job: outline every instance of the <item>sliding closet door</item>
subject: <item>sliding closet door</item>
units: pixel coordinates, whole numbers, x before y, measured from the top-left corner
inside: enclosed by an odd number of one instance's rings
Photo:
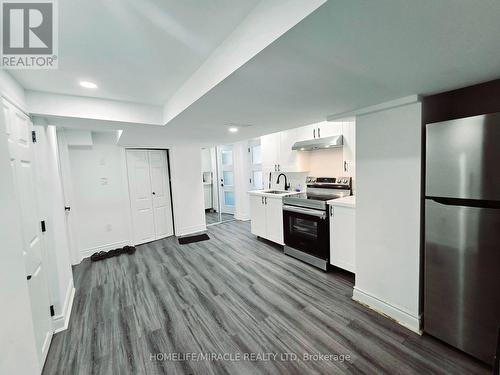
[[[131,205],[134,245],[156,240],[155,231],[152,192],[149,162],[149,154],[147,150],[126,150],[127,162],[128,176]]]
[[[127,162],[129,186],[132,215],[132,221],[134,237],[134,244],[140,244],[173,235],[173,222],[172,217],[167,158],[167,154],[165,150],[127,150]]]
[[[150,170],[152,193],[155,229],[155,237],[157,239],[173,235],[173,224],[171,210],[171,206],[168,171],[167,164],[167,155],[165,150],[149,150]]]

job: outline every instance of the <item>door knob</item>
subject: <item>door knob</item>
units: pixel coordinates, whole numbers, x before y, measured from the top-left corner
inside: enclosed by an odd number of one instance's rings
[[[32,277],[32,275],[28,275],[27,278],[27,280],[30,280]]]
[[[155,195],[155,192],[152,192],[152,195]]]

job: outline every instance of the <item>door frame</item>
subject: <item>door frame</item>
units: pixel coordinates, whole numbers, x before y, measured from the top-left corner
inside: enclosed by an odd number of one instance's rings
[[[172,177],[170,157],[170,148],[152,147],[147,147],[135,146],[133,147],[123,147],[123,154],[124,164],[126,172],[126,180],[127,192],[129,199],[129,208],[130,216],[129,226],[131,230],[131,233],[133,233],[133,227],[132,210],[131,199],[130,186],[128,180],[128,167],[126,153],[128,150],[149,151],[149,150],[154,151],[166,151],[166,158],[168,178],[168,183],[170,198],[170,209],[172,222],[173,236],[176,236],[175,218],[174,211],[173,197],[172,186]],[[131,239],[133,243],[134,239],[132,234]]]
[[[231,143],[230,145],[225,145],[217,146],[216,151],[217,156],[218,174],[218,181],[217,181],[219,189],[219,202],[220,214],[226,213],[229,214],[234,215],[235,211],[235,204],[229,210],[225,207],[231,207],[224,205],[224,195],[225,191],[233,191],[233,196],[235,199],[235,181],[234,158],[234,147]],[[229,185],[232,189],[224,189],[225,186],[224,181],[224,166],[222,163],[222,152],[230,149],[232,157],[231,169],[227,169],[233,173],[233,185]],[[223,221],[222,216],[221,217],[221,221]]]

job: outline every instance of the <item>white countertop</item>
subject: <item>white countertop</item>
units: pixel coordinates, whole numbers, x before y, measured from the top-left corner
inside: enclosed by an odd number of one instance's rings
[[[264,196],[269,197],[284,198],[282,197],[299,194],[302,192],[288,191],[282,191],[282,193],[278,194],[268,193],[268,191],[280,191],[282,190],[274,189],[266,189],[264,190],[258,190],[248,191],[248,194],[253,195]]]
[[[355,208],[355,200],[356,202],[355,196],[348,196],[346,197],[334,199],[327,201],[327,204],[333,206],[340,206],[344,207]]]

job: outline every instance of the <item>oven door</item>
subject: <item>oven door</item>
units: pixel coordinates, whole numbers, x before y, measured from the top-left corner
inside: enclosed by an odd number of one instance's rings
[[[284,234],[284,239],[285,245],[324,260],[329,260],[329,229],[328,216],[326,211],[311,209],[287,205],[283,205]]]

